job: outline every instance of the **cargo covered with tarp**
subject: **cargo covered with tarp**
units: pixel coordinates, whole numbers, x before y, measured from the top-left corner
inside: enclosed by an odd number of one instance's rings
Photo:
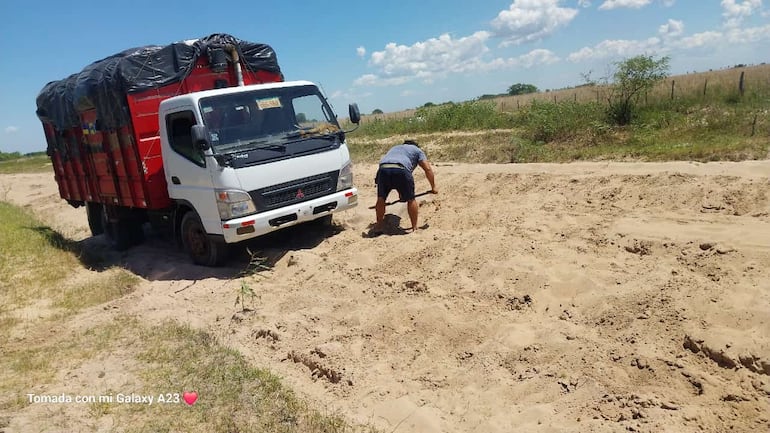
[[[61,196],[76,206],[90,201],[130,207],[159,208],[170,204],[163,175],[157,112],[161,101],[170,97],[191,92],[238,85],[284,81],[274,50],[269,45],[245,41],[226,34],[214,34],[200,39],[128,49],[88,65],[83,70],[64,79],[48,83],[37,96],[37,114],[43,125]]]
[[[62,80],[52,82],[44,87],[37,98],[37,114],[42,119],[50,120],[59,129],[78,125],[76,113],[96,108],[98,118],[107,129],[126,125],[130,119],[126,95],[157,88],[180,82],[190,74],[201,56],[206,56],[209,64],[215,67],[226,67],[225,59],[233,61],[228,45],[234,46],[246,71],[265,71],[277,74],[281,73],[274,51],[269,45],[244,41],[226,34],[214,34],[201,39],[177,42],[164,46],[146,46],[126,50],[88,65],[79,73]]]

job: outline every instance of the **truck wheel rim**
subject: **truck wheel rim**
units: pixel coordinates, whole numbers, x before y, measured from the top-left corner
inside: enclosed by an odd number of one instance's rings
[[[189,229],[187,233],[187,237],[188,243],[190,250],[194,255],[199,257],[205,255],[207,251],[206,243],[205,238],[205,234],[202,229],[197,223],[193,223]]]

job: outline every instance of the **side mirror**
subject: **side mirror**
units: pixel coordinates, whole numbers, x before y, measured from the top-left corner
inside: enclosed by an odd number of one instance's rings
[[[355,103],[351,103],[353,104],[349,104],[349,118],[351,122],[358,125],[361,119],[360,112],[357,104]]]
[[[204,125],[200,125],[196,124],[191,126],[191,133],[193,145],[204,151],[210,149],[209,134],[207,127]]]

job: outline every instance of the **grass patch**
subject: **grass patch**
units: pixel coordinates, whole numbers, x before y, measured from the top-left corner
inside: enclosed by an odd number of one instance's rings
[[[394,122],[393,134],[385,137],[381,132],[389,129],[382,126],[377,133],[367,135],[367,129],[363,128],[362,134],[354,133],[348,137],[352,157],[358,162],[376,162],[392,146],[408,138],[416,139],[426,151],[430,160],[475,163],[548,162],[566,162],[578,160],[640,160],[645,161],[690,160],[702,161],[763,159],[770,155],[770,111],[762,108],[755,98],[746,97],[736,102],[729,100],[705,103],[694,100],[659,100],[638,108],[630,125],[621,127],[610,125],[605,107],[600,103],[567,101],[557,102],[535,101],[513,113],[513,126],[506,129],[486,129],[482,126],[461,131],[433,132],[403,132],[404,119],[382,120],[381,123]],[[465,122],[463,128],[482,124],[487,112],[479,111],[477,122]]]
[[[4,202],[0,202],[0,299],[4,305],[24,305],[35,299],[40,299],[46,296],[45,292],[62,283],[73,270],[79,266],[78,258],[66,249],[55,246],[57,240],[52,243],[52,233],[57,233],[46,226],[44,230],[36,229],[42,227],[41,223],[27,211]]]
[[[770,66],[761,66],[670,77],[634,100],[630,124],[619,126],[613,121],[607,102],[610,89],[605,86],[586,86],[558,91],[454,104],[450,103],[394,113],[365,116],[359,129],[347,137],[353,159],[364,162],[375,162],[392,146],[408,138],[416,139],[422,144],[427,141],[429,159],[436,161],[485,163],[496,162],[565,162],[577,160],[599,160],[630,159],[652,161],[677,160],[696,160],[701,161],[763,159],[770,157],[770,112],[767,108],[770,101]],[[745,71],[745,91],[739,91],[738,82]]]
[[[54,307],[67,309],[70,314],[87,307],[103,303],[120,297],[132,290],[141,280],[133,274],[121,268],[112,268],[100,273],[87,271],[82,264],[97,260],[92,252],[83,251],[79,243],[65,237],[56,231],[44,225],[28,211],[0,201],[0,301],[8,307],[0,317],[8,316],[11,310],[44,300]]]
[[[513,125],[513,119],[510,114],[496,110],[494,102],[482,101],[473,101],[456,104],[450,103],[435,106],[423,107],[416,110],[412,115],[398,118],[383,118],[375,117],[367,121],[363,122],[356,134],[374,138],[382,138],[400,134],[419,134],[452,131],[509,128]]]
[[[21,425],[81,431],[96,425],[124,425],[127,432],[246,432],[259,431],[282,432],[344,432],[373,430],[350,426],[340,417],[312,409],[268,371],[251,366],[239,352],[220,345],[211,334],[172,322],[149,327],[134,317],[112,315],[108,313],[92,318],[97,324],[83,331],[73,317],[78,311],[121,297],[132,289],[141,279],[124,269],[111,268],[99,273],[85,269],[78,256],[79,245],[41,223],[25,210],[0,202],[0,344],[0,412],[27,419]],[[78,404],[64,404],[30,403],[27,393],[50,395],[115,395],[119,393],[144,395],[181,394],[185,391],[198,391],[199,399],[192,408],[184,403],[144,405],[102,401]]]
[[[48,155],[35,155],[33,156],[26,156],[8,160],[0,161],[0,174],[30,173],[37,172],[53,172],[53,167]]]
[[[278,377],[265,370],[252,367],[240,353],[219,344],[210,334],[170,321],[157,326],[146,326],[134,317],[118,316],[110,322],[79,331],[60,333],[49,338],[30,337],[23,345],[12,347],[0,361],[0,410],[15,411],[28,406],[27,393],[47,394],[49,389],[61,390],[62,385],[67,387],[65,393],[73,395],[111,395],[135,393],[139,395],[180,394],[178,403],[128,404],[102,402],[62,406],[60,411],[48,412],[46,422],[52,425],[65,425],[75,430],[95,423],[125,426],[125,432],[211,432],[218,433],[241,432],[334,432],[375,431],[367,427],[352,427],[340,417],[312,409],[281,383]],[[104,366],[107,375],[119,375],[128,385],[99,386],[99,380],[88,383],[60,383],[55,379],[70,371],[82,377],[85,363],[119,364],[119,367]],[[184,391],[196,391],[199,397],[191,408],[180,399]],[[98,373],[87,369],[89,375]]]
[[[199,399],[192,408],[182,404],[163,409],[165,417],[150,416],[154,410],[150,407],[143,407],[131,416],[132,431],[244,432],[257,431],[284,432],[346,432],[355,430],[337,416],[330,416],[311,409],[288,389],[282,385],[279,379],[268,371],[250,366],[239,352],[220,346],[210,334],[170,322],[159,327],[142,329],[141,340],[146,343],[138,358],[153,367],[144,370],[142,376],[147,384],[152,384],[153,389],[182,391],[197,391]],[[144,425],[134,424],[144,419]]]
[[[70,285],[64,288],[57,296],[54,306],[66,309],[73,313],[90,306],[102,304],[121,297],[133,291],[142,280],[134,274],[119,267],[115,267],[91,276],[84,281]]]

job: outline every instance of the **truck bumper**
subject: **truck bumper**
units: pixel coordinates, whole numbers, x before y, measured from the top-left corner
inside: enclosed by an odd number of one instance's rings
[[[355,207],[358,203],[358,192],[356,188],[351,188],[327,196],[265,212],[229,220],[221,222],[222,232],[226,243],[235,243],[256,237],[284,228],[305,222],[311,221],[333,213],[343,211]]]

